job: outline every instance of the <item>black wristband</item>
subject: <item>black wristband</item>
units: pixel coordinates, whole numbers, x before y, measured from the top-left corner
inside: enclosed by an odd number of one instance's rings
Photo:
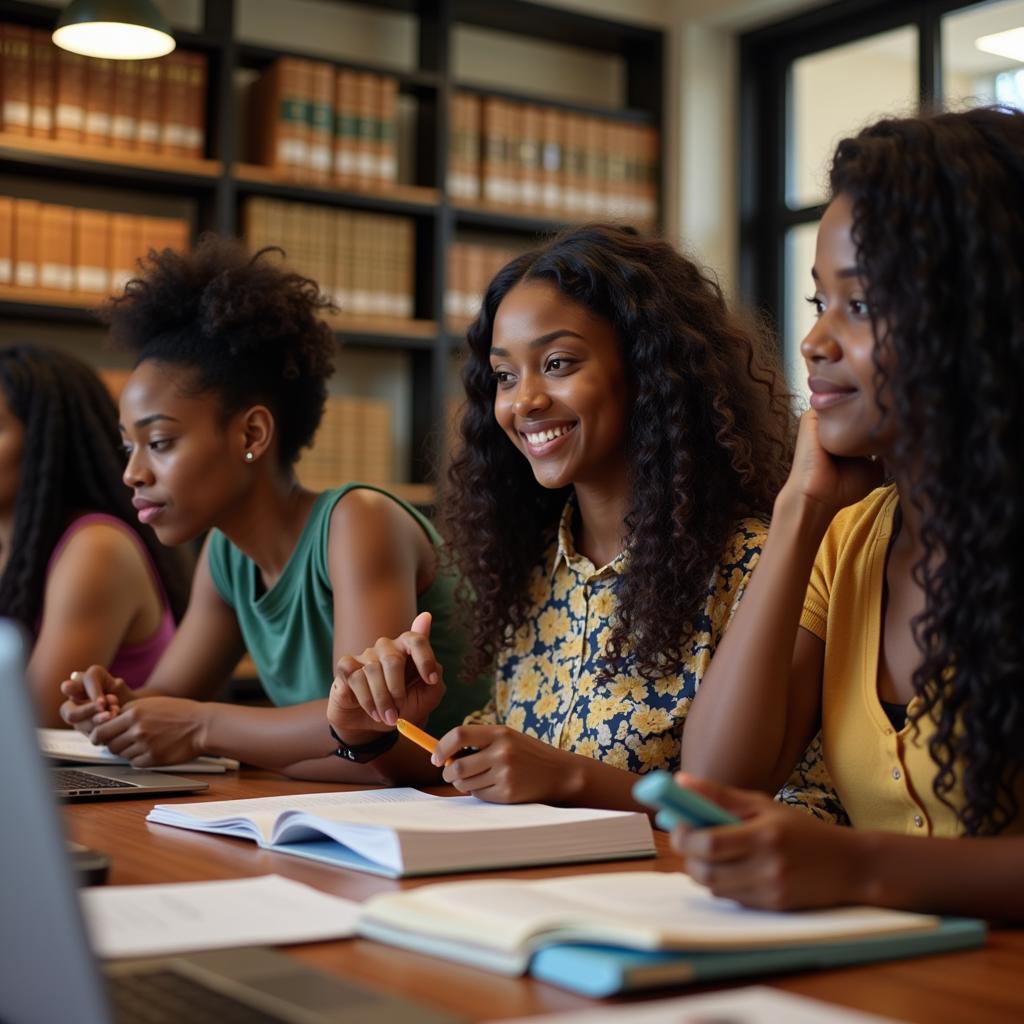
[[[337,757],[359,764],[367,763],[391,749],[397,741],[400,735],[398,731],[394,730],[384,733],[379,737],[368,743],[359,745],[346,744],[330,724],[329,730],[332,737],[339,745],[333,753]]]

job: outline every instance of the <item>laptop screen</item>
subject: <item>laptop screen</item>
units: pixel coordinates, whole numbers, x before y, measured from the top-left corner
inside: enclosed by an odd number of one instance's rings
[[[0,789],[0,981],[0,1020],[7,1024],[51,1024],[58,1021],[74,1021],[80,1024],[107,1024],[111,1019],[96,963],[90,950],[64,848],[64,835],[36,738],[36,725],[24,669],[26,644],[18,626],[0,619],[0,691],[6,696],[0,719],[0,756],[6,781]]]

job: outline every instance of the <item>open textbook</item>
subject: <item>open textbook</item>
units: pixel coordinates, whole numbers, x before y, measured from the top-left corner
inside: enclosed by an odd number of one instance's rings
[[[332,792],[239,800],[156,805],[147,817],[148,821],[253,840],[268,849],[391,877],[467,871],[542,864],[649,857],[655,855],[653,837],[647,817],[643,813],[556,807],[541,804],[495,805],[470,797],[436,797],[407,788],[345,792]]]
[[[980,922],[966,922],[951,938],[944,930],[949,923],[933,916],[867,907],[785,913],[752,910],[718,897],[680,872],[635,871],[564,876],[545,880],[489,880],[440,883],[409,890],[375,895],[362,904],[358,933],[385,942],[510,974],[526,973],[593,995],[675,982],[910,955],[935,949],[982,944],[986,930]],[[638,970],[646,963],[652,970],[646,978],[613,971],[621,963]]]
[[[112,752],[107,747],[94,745],[87,736],[73,729],[39,728],[37,732],[40,749],[45,756],[61,760],[85,764],[128,765],[129,760]],[[228,758],[202,756],[187,762],[151,767],[145,770],[153,771],[204,773],[223,773],[229,769],[235,770],[239,767],[238,761]]]

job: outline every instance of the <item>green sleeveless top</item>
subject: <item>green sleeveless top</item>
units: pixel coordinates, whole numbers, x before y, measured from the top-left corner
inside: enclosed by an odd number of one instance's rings
[[[286,706],[328,697],[334,674],[333,639],[333,593],[328,571],[328,540],[331,515],[337,501],[351,490],[361,487],[387,495],[403,507],[423,529],[437,548],[442,540],[428,519],[409,504],[379,488],[356,483],[318,494],[297,544],[282,573],[270,590],[263,590],[258,567],[217,529],[212,532],[208,549],[209,568],[215,588],[235,612],[248,651],[255,664],[267,695],[276,706]],[[481,689],[458,680],[466,640],[459,626],[454,600],[455,576],[439,572],[433,584],[417,598],[417,611],[432,612],[431,644],[444,669],[447,691],[440,706],[431,714],[430,729],[437,735],[462,722],[465,716],[487,699]]]

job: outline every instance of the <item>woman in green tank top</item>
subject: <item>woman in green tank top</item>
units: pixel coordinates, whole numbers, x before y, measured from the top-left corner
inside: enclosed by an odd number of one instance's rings
[[[124,476],[141,522],[151,525],[163,544],[178,545],[206,534],[187,610],[176,635],[143,689],[132,691],[99,666],[85,667],[63,683],[63,720],[138,766],[168,765],[202,754],[218,754],[304,778],[379,781],[371,762],[382,742],[377,734],[340,746],[325,726],[325,706],[339,655],[401,631],[418,612],[432,615],[434,648],[449,678],[455,679],[463,648],[452,598],[456,579],[441,566],[438,535],[421,513],[384,491],[356,483],[316,495],[299,485],[293,469],[302,448],[311,444],[324,409],[335,341],[319,314],[327,304],[314,282],[284,270],[264,252],[250,258],[239,244],[207,238],[192,253],[152,252],[140,275],[106,311],[114,341],[134,355],[137,363],[121,395],[120,420],[128,462]],[[246,649],[252,657],[274,708],[245,707],[213,701]],[[446,730],[481,700],[471,687],[454,683],[431,718],[433,728]],[[408,713],[425,723],[437,692]]]

